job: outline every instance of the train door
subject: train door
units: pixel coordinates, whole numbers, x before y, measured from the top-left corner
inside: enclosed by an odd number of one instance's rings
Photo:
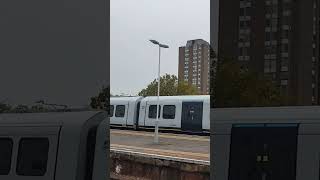
[[[181,129],[184,131],[199,131],[199,133],[202,129],[203,110],[203,102],[183,102],[182,105],[182,112],[181,125]]]
[[[136,117],[135,117],[133,126],[136,131],[139,127],[139,123],[140,113],[140,106],[141,102],[139,102],[137,103],[136,112]]]
[[[9,139],[12,143],[11,161],[10,170],[5,174],[0,174],[0,179],[7,180],[17,180],[21,179],[26,180],[55,180],[55,174],[57,154],[58,141],[59,137],[60,127],[0,127],[0,139]]]
[[[283,125],[253,125],[251,126],[236,126],[232,128],[229,168],[229,180],[281,180],[286,179],[295,180],[296,174],[297,139],[298,130],[296,125]]]

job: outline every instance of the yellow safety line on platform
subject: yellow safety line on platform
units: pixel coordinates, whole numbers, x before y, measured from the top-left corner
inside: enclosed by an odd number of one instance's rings
[[[168,154],[173,157],[175,157],[175,155],[179,156],[180,155],[189,157],[190,156],[194,157],[207,158],[209,159],[210,155],[205,153],[200,153],[188,152],[180,151],[166,150],[162,149],[146,148],[131,146],[116,144],[111,144],[111,148],[118,149],[124,149],[133,151],[135,150],[139,150],[134,152],[141,152],[141,150],[144,152],[151,152],[156,154],[163,155],[163,154],[168,155]]]
[[[159,137],[175,139],[188,140],[202,141],[206,142],[210,142],[210,139],[206,137],[201,138],[199,137],[189,137],[174,135],[163,134],[159,134]],[[140,136],[153,137],[154,135],[153,133],[145,132],[141,133],[137,132],[130,132],[121,130],[117,131],[112,131],[111,129],[111,134],[129,135],[136,135]]]

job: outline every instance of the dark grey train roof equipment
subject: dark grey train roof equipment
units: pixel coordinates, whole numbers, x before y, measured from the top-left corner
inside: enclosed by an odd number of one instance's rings
[[[12,125],[17,124],[21,125],[22,124],[34,124],[49,125],[78,124],[82,124],[94,116],[103,112],[95,111],[85,111],[81,112],[60,112],[38,113],[23,113],[17,114],[19,113],[11,114],[0,114],[0,125],[5,124],[10,124]]]
[[[218,123],[308,123],[320,123],[320,106],[294,106],[292,107],[266,107],[244,108],[221,108],[211,109],[211,123],[215,124]]]

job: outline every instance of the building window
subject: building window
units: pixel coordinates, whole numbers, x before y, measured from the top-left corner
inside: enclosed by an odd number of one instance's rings
[[[115,117],[124,117],[125,115],[125,105],[118,105],[116,106]]]
[[[264,72],[266,73],[270,73],[270,60],[265,60],[264,65]]]
[[[276,19],[277,17],[278,19],[278,13],[272,13],[272,18]],[[277,12],[277,9],[274,9],[274,12]]]
[[[273,57],[274,56],[275,56],[277,52],[276,49],[277,51],[277,47],[275,46],[265,46],[265,52],[266,56],[265,54],[265,59],[267,59],[271,57],[271,53]]]
[[[0,138],[0,171],[0,175],[8,175],[10,171],[11,167],[12,152],[13,142],[10,138]]]
[[[148,117],[152,119],[156,119],[157,111],[157,105],[150,105],[149,108],[149,112]],[[161,107],[159,104],[159,111],[158,118],[160,118]]]
[[[276,72],[276,61],[274,60],[271,61],[271,65],[270,72],[274,73],[272,72]]]
[[[270,54],[270,59],[276,59],[277,55],[275,54]]]
[[[283,25],[282,28],[284,30],[290,30],[290,29],[289,25]]]
[[[46,172],[47,168],[48,155],[49,149],[49,142],[48,138],[22,138],[19,143],[19,146],[17,162],[17,168],[16,170],[18,175],[25,176],[44,176]]]
[[[288,58],[282,58],[281,61],[281,71],[283,72],[287,72],[289,68],[288,67],[289,63]]]
[[[283,86],[287,86],[288,84],[288,80],[281,80],[281,85]]]
[[[291,15],[291,11],[289,10],[284,10],[283,12],[283,16],[290,16]]]
[[[278,23],[278,20],[276,19],[272,19],[271,21],[271,25],[272,27],[276,27]]]
[[[289,68],[288,70],[288,66],[281,66],[281,71],[284,72],[288,72]]]
[[[284,39],[282,39],[281,42],[283,44],[288,44],[289,42],[290,41],[286,38]]]
[[[265,32],[271,32],[271,26],[266,26],[265,28]]]
[[[244,47],[240,48],[240,55],[243,56],[249,55],[248,54],[248,48]]]
[[[266,59],[264,65],[264,72],[267,73],[272,73],[276,72],[276,60],[274,60]]]
[[[175,119],[176,106],[174,105],[164,105],[163,110],[163,119]]]
[[[245,8],[240,8],[240,16],[244,16],[245,14]]]
[[[282,44],[281,47],[281,51],[284,52],[288,52],[289,50],[289,45],[287,44]]]
[[[281,34],[283,39],[288,39],[289,37],[289,30],[282,30],[282,34]]]

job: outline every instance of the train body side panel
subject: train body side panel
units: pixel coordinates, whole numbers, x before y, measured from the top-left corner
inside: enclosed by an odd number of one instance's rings
[[[146,101],[142,100],[140,105],[138,122],[138,126],[143,127],[145,126],[146,108]]]
[[[300,126],[298,140],[297,164],[297,176],[296,180],[319,180],[320,176],[319,172],[320,168],[320,142],[319,144],[320,136],[320,124],[301,124]]]
[[[56,164],[56,157],[58,146],[58,142],[60,130],[60,127],[52,127],[44,126],[40,127],[34,126],[25,127],[11,126],[5,127],[0,127],[0,138],[7,138],[11,139],[13,143],[12,150],[12,157],[19,157],[17,158],[11,158],[11,172],[7,175],[0,175],[0,180],[55,180]],[[32,159],[32,165],[36,165],[35,169],[31,168],[29,164]],[[33,150],[30,148],[35,148],[37,147],[39,148]],[[24,143],[23,147],[21,143]],[[19,176],[16,176],[18,172]],[[37,176],[33,175],[37,174]]]
[[[214,140],[211,142],[211,146],[214,150],[211,156],[210,162],[211,161],[210,167],[212,172],[215,172],[211,175],[213,180],[217,180],[215,179],[223,180],[227,180],[228,178],[229,157],[230,152],[231,134],[232,124],[231,124],[225,123],[227,124],[216,124],[213,128],[213,136]],[[215,164],[214,162],[219,162],[219,164]]]
[[[127,126],[133,126],[135,122],[135,120],[137,116],[137,106],[138,102],[141,102],[136,100],[132,100],[128,102],[129,105],[127,111],[128,109],[128,115],[126,123]]]
[[[204,100],[203,108],[203,112],[202,127],[203,130],[210,130],[210,99],[206,99],[208,100]]]
[[[200,121],[200,129],[204,129],[209,130],[210,128],[210,96],[160,96],[159,100],[161,108],[160,107],[159,128],[168,128],[181,129],[182,125],[183,117],[183,103],[190,103],[197,102],[202,103],[201,117]],[[154,106],[157,105],[157,99],[156,95],[151,97],[146,97],[141,101],[139,117],[139,127],[154,127],[155,125],[156,118],[152,117],[149,117],[150,106]],[[170,106],[175,105],[175,116],[173,119],[163,118],[163,114],[164,106]]]
[[[110,167],[108,161],[110,155],[109,151],[110,147],[110,135],[108,130],[109,124],[109,118],[107,118],[107,119],[101,122],[97,130],[96,141],[95,153],[93,169],[93,173],[92,180],[97,180],[106,179],[106,177],[110,177],[110,175],[108,169],[110,169]]]
[[[126,126],[127,124],[128,114],[129,104],[128,102],[115,102],[111,105],[114,105],[114,110],[115,112],[113,116],[111,117],[110,118],[110,123],[115,125],[119,125]],[[116,112],[117,106],[125,106],[125,112],[123,117],[118,117],[116,116]]]
[[[137,122],[138,114],[139,114],[137,110],[139,104],[143,98],[144,97],[113,97],[111,98],[110,99],[110,105],[112,105],[114,110],[115,111],[111,112],[110,123],[112,125],[128,126],[130,127],[135,126]],[[124,117],[122,116],[116,116],[117,110],[117,106],[122,106],[124,105],[125,107],[125,113]]]
[[[159,112],[160,112],[159,123],[159,127],[160,127],[167,128],[165,127],[174,128],[180,128],[181,120],[181,102],[173,100],[170,100],[164,101],[160,99],[160,104],[161,108]],[[157,101],[148,101],[146,102],[145,125],[147,127],[154,127],[155,125],[156,118],[150,118],[149,115],[150,106],[154,106],[157,105]],[[165,119],[163,116],[163,110],[165,105],[174,105],[175,107],[175,115],[174,119]]]

